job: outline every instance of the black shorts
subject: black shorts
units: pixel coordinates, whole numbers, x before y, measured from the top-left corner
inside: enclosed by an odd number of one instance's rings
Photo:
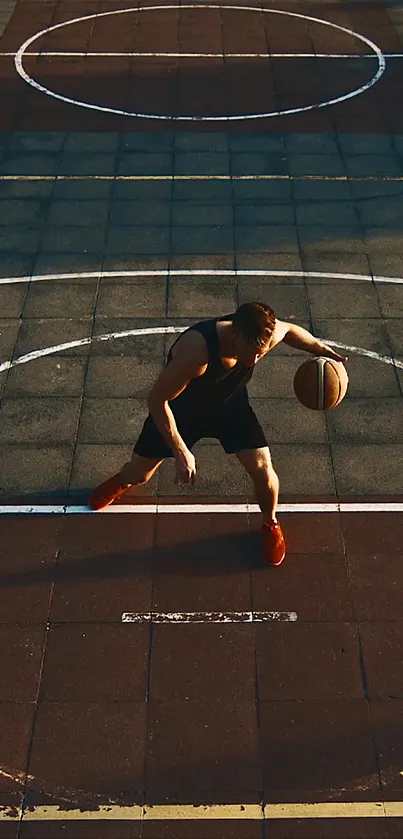
[[[175,417],[178,430],[187,447],[191,450],[194,445],[202,438],[217,438],[228,455],[245,450],[261,448],[268,445],[264,432],[257,418],[250,405],[246,403],[239,410],[229,413],[223,417],[197,419],[193,417],[189,419]],[[162,459],[174,456],[172,451],[157,428],[151,416],[148,415],[134,449],[134,453],[143,457],[154,459]]]

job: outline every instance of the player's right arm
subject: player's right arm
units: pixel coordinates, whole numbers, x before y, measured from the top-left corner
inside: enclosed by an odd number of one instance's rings
[[[178,430],[173,413],[168,402],[175,399],[187,386],[192,379],[200,377],[205,372],[208,361],[207,347],[201,334],[195,331],[191,331],[184,334],[177,342],[172,351],[172,358],[156,381],[148,397],[148,409],[158,429],[173,452],[176,462],[176,481],[187,483],[194,483],[196,471],[195,459],[192,453],[187,447]]]

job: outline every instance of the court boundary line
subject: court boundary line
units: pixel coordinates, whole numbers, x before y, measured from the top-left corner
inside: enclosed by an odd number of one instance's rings
[[[7,503],[0,505],[0,515],[31,515],[36,514],[45,515],[94,514],[98,515],[113,514],[141,514],[145,515],[154,514],[210,514],[214,515],[235,514],[253,515],[261,513],[258,504],[238,503],[229,504],[209,503],[182,503],[166,504],[158,503],[118,504],[113,504],[99,511],[93,511],[85,504],[21,504]],[[278,513],[318,513],[399,513],[403,512],[403,502],[335,502],[325,503],[316,502],[298,503],[280,503],[277,508]]]
[[[240,175],[232,174],[184,174],[142,175],[138,174],[128,175],[102,175],[94,174],[85,175],[73,174],[65,175],[56,173],[51,175],[39,174],[0,174],[0,181],[90,181],[94,180],[107,181],[198,181],[219,180],[226,181],[247,181],[251,180],[272,181],[306,181],[345,182],[403,182],[403,175],[327,175],[303,174],[299,175],[285,174],[244,174]],[[80,156],[80,152],[72,152],[71,156]],[[388,197],[382,195],[378,198]],[[179,199],[184,201],[189,199]]]
[[[401,818],[403,814],[403,800],[374,800],[373,801],[303,802],[208,804],[143,804],[121,805],[116,802],[102,805],[97,803],[96,809],[82,809],[57,805],[39,805],[28,808],[24,805],[16,806],[10,805],[10,814],[5,807],[0,813],[0,820],[27,822],[37,821],[79,821],[132,820],[144,822],[153,821],[245,820],[320,819],[391,818]]]

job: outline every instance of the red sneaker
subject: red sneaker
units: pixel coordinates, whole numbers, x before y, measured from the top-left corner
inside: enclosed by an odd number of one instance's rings
[[[264,523],[262,527],[262,559],[265,564],[275,566],[279,566],[285,557],[286,549],[284,537],[279,522],[272,521],[269,523]]]
[[[109,505],[129,488],[130,484],[123,484],[119,474],[108,479],[95,488],[89,496],[88,505],[93,511],[97,511]]]

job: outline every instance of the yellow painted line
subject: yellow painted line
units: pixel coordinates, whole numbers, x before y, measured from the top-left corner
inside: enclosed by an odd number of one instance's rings
[[[264,815],[265,819],[318,819],[351,818],[374,818],[385,817],[385,804],[381,801],[376,801],[372,802],[331,802],[309,803],[286,803],[266,804],[264,808]],[[403,815],[403,802],[394,802],[396,806],[396,816]]]
[[[384,802],[380,801],[362,802],[279,803],[259,804],[224,804],[194,805],[188,804],[136,805],[120,805],[116,804],[102,805],[88,809],[84,803],[82,809],[70,807],[62,808],[56,805],[39,806],[23,812],[23,821],[103,821],[107,820],[126,821],[177,821],[186,820],[193,821],[210,820],[283,820],[334,819],[403,818],[403,801]],[[21,809],[11,807],[0,811],[0,820],[16,821],[21,815]]]

